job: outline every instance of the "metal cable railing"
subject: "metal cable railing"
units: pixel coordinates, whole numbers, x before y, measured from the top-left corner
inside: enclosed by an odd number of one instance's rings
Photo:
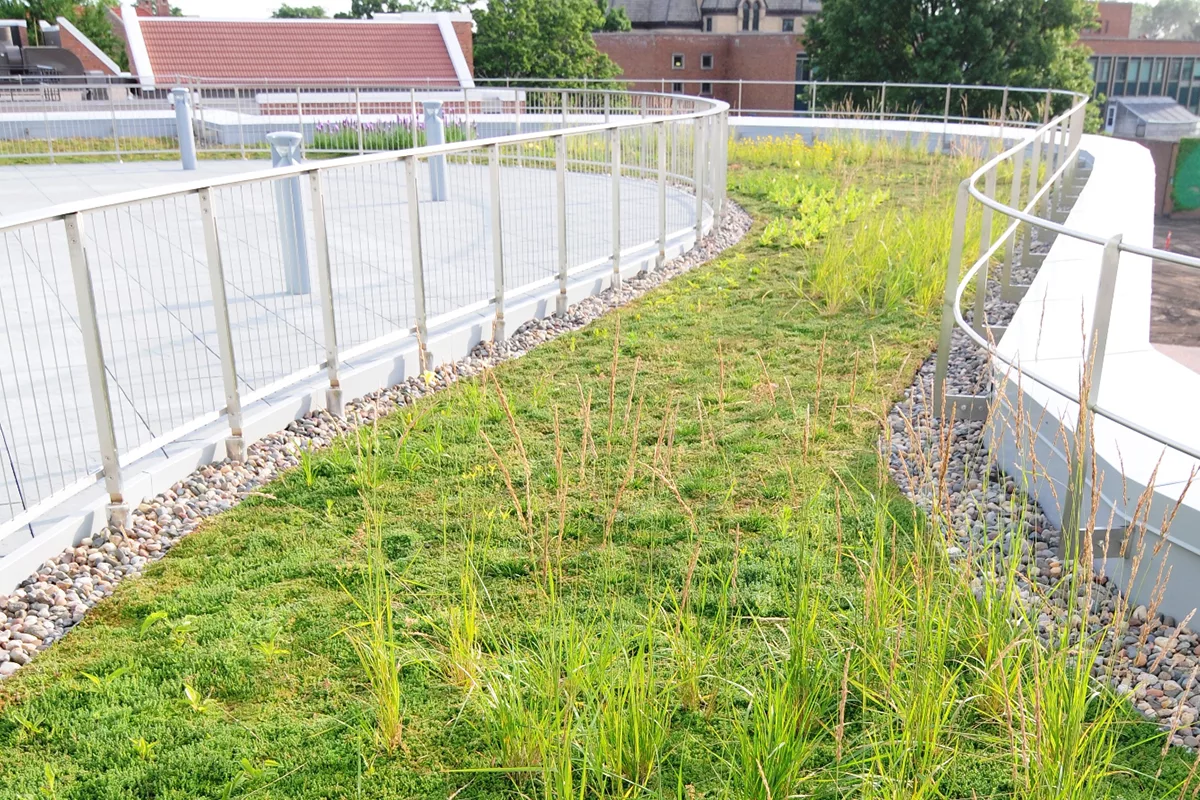
[[[689,97],[593,90],[555,91],[556,104],[506,104],[473,108],[473,124],[494,135],[438,145],[323,160],[81,201],[0,218],[0,541],[68,496],[103,479],[114,516],[125,512],[124,468],[154,451],[170,454],[174,443],[221,419],[228,425],[227,452],[236,458],[244,454],[243,406],[325,373],[328,406],[337,413],[343,404],[341,373],[349,360],[414,335],[422,371],[430,368],[429,336],[473,316],[491,317],[494,337],[504,338],[507,298],[557,288],[557,314],[565,313],[571,278],[607,267],[615,285],[627,263],[664,263],[668,250],[699,235],[721,215],[724,201],[727,105]]]

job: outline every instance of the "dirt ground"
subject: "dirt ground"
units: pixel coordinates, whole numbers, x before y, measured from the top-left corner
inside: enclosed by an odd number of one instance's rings
[[[1156,261],[1154,265],[1152,288],[1151,343],[1200,347],[1200,271]],[[1200,220],[1187,220],[1159,218],[1156,222],[1155,245],[1160,248],[1164,246],[1168,230],[1171,234],[1171,251],[1200,258]]]

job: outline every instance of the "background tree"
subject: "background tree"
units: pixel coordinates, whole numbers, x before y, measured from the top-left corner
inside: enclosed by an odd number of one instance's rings
[[[602,3],[591,0],[491,0],[486,7],[473,12],[476,28],[474,43],[474,59],[476,74],[481,77],[510,78],[606,79],[619,75],[620,69],[608,56],[597,49],[591,35],[594,31],[628,29],[629,20],[623,12],[610,14]]]
[[[344,19],[369,19],[379,13],[398,13],[414,11],[432,11],[436,12],[445,11],[449,12],[460,10],[463,4],[457,0],[416,0],[412,2],[405,0],[352,0],[350,12],[337,12],[333,17]]]
[[[1057,88],[1091,92],[1089,50],[1077,44],[1079,31],[1095,23],[1095,4],[1087,0],[825,0],[822,10],[806,27],[806,48],[812,59],[815,73],[823,80],[982,84]],[[971,113],[981,113],[1000,102],[995,98],[985,99],[981,93],[968,94]],[[1031,110],[1040,98],[1013,95],[1009,106],[1020,104]],[[913,93],[910,102],[918,106],[932,106],[937,99]]]
[[[1155,39],[1200,39],[1200,0],[1160,0],[1155,6],[1139,3],[1134,6],[1132,32],[1133,36]]]
[[[292,6],[285,3],[272,13],[272,18],[289,19],[320,18],[326,18],[325,9],[321,6],[316,5],[312,6]]]

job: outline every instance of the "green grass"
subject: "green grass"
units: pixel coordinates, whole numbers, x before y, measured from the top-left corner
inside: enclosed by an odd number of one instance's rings
[[[865,242],[884,215],[946,215],[951,193],[970,163],[852,142],[824,149],[769,143],[734,148],[730,183],[758,221],[744,243],[620,311],[499,368],[492,379],[467,380],[305,459],[305,464],[191,535],[141,578],[124,584],[65,639],[0,686],[0,797],[125,798],[510,798],[1061,797],[1175,797],[1191,765],[1182,755],[1159,756],[1163,737],[1078,672],[1092,643],[1032,641],[1026,621],[1012,616],[1010,583],[975,595],[969,569],[947,561],[938,530],[890,487],[874,450],[879,422],[932,346],[936,319],[920,296],[867,300],[872,279],[849,279],[840,301],[812,278],[837,236]],[[830,217],[820,241],[761,243],[769,220],[790,214],[799,195],[753,188],[790,183],[887,193],[852,224]],[[933,280],[913,267],[910,286]]]

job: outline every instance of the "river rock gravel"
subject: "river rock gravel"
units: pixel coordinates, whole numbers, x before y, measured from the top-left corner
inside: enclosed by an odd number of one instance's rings
[[[1074,566],[1059,556],[1060,531],[1051,524],[1036,501],[1023,491],[1024,479],[1003,473],[987,452],[984,421],[957,421],[947,427],[931,413],[935,353],[922,364],[911,387],[888,415],[890,442],[885,442],[891,476],[900,489],[927,513],[936,510],[947,530],[948,547],[952,560],[987,553],[990,547],[1007,556],[1021,545],[1016,580],[1021,599],[1044,639],[1066,624],[1078,631],[1081,619],[1066,620],[1068,604],[1063,593],[1072,587],[1082,598],[1086,581],[1070,580]],[[1140,713],[1169,734],[1173,745],[1197,749],[1200,743],[1200,637],[1186,624],[1142,606],[1130,607],[1110,577],[1092,572],[1087,627],[1093,633],[1104,629],[1108,639],[1094,673],[1128,698]],[[990,385],[991,372],[986,355],[956,328],[952,343],[946,391],[977,394]],[[985,309],[989,324],[1005,325],[1011,320],[1017,306],[999,301],[998,283],[989,284]],[[977,581],[998,579],[996,559],[979,558]],[[1014,270],[1014,279],[1032,281],[1036,269]],[[1034,243],[1031,252],[1045,252],[1046,246]]]

